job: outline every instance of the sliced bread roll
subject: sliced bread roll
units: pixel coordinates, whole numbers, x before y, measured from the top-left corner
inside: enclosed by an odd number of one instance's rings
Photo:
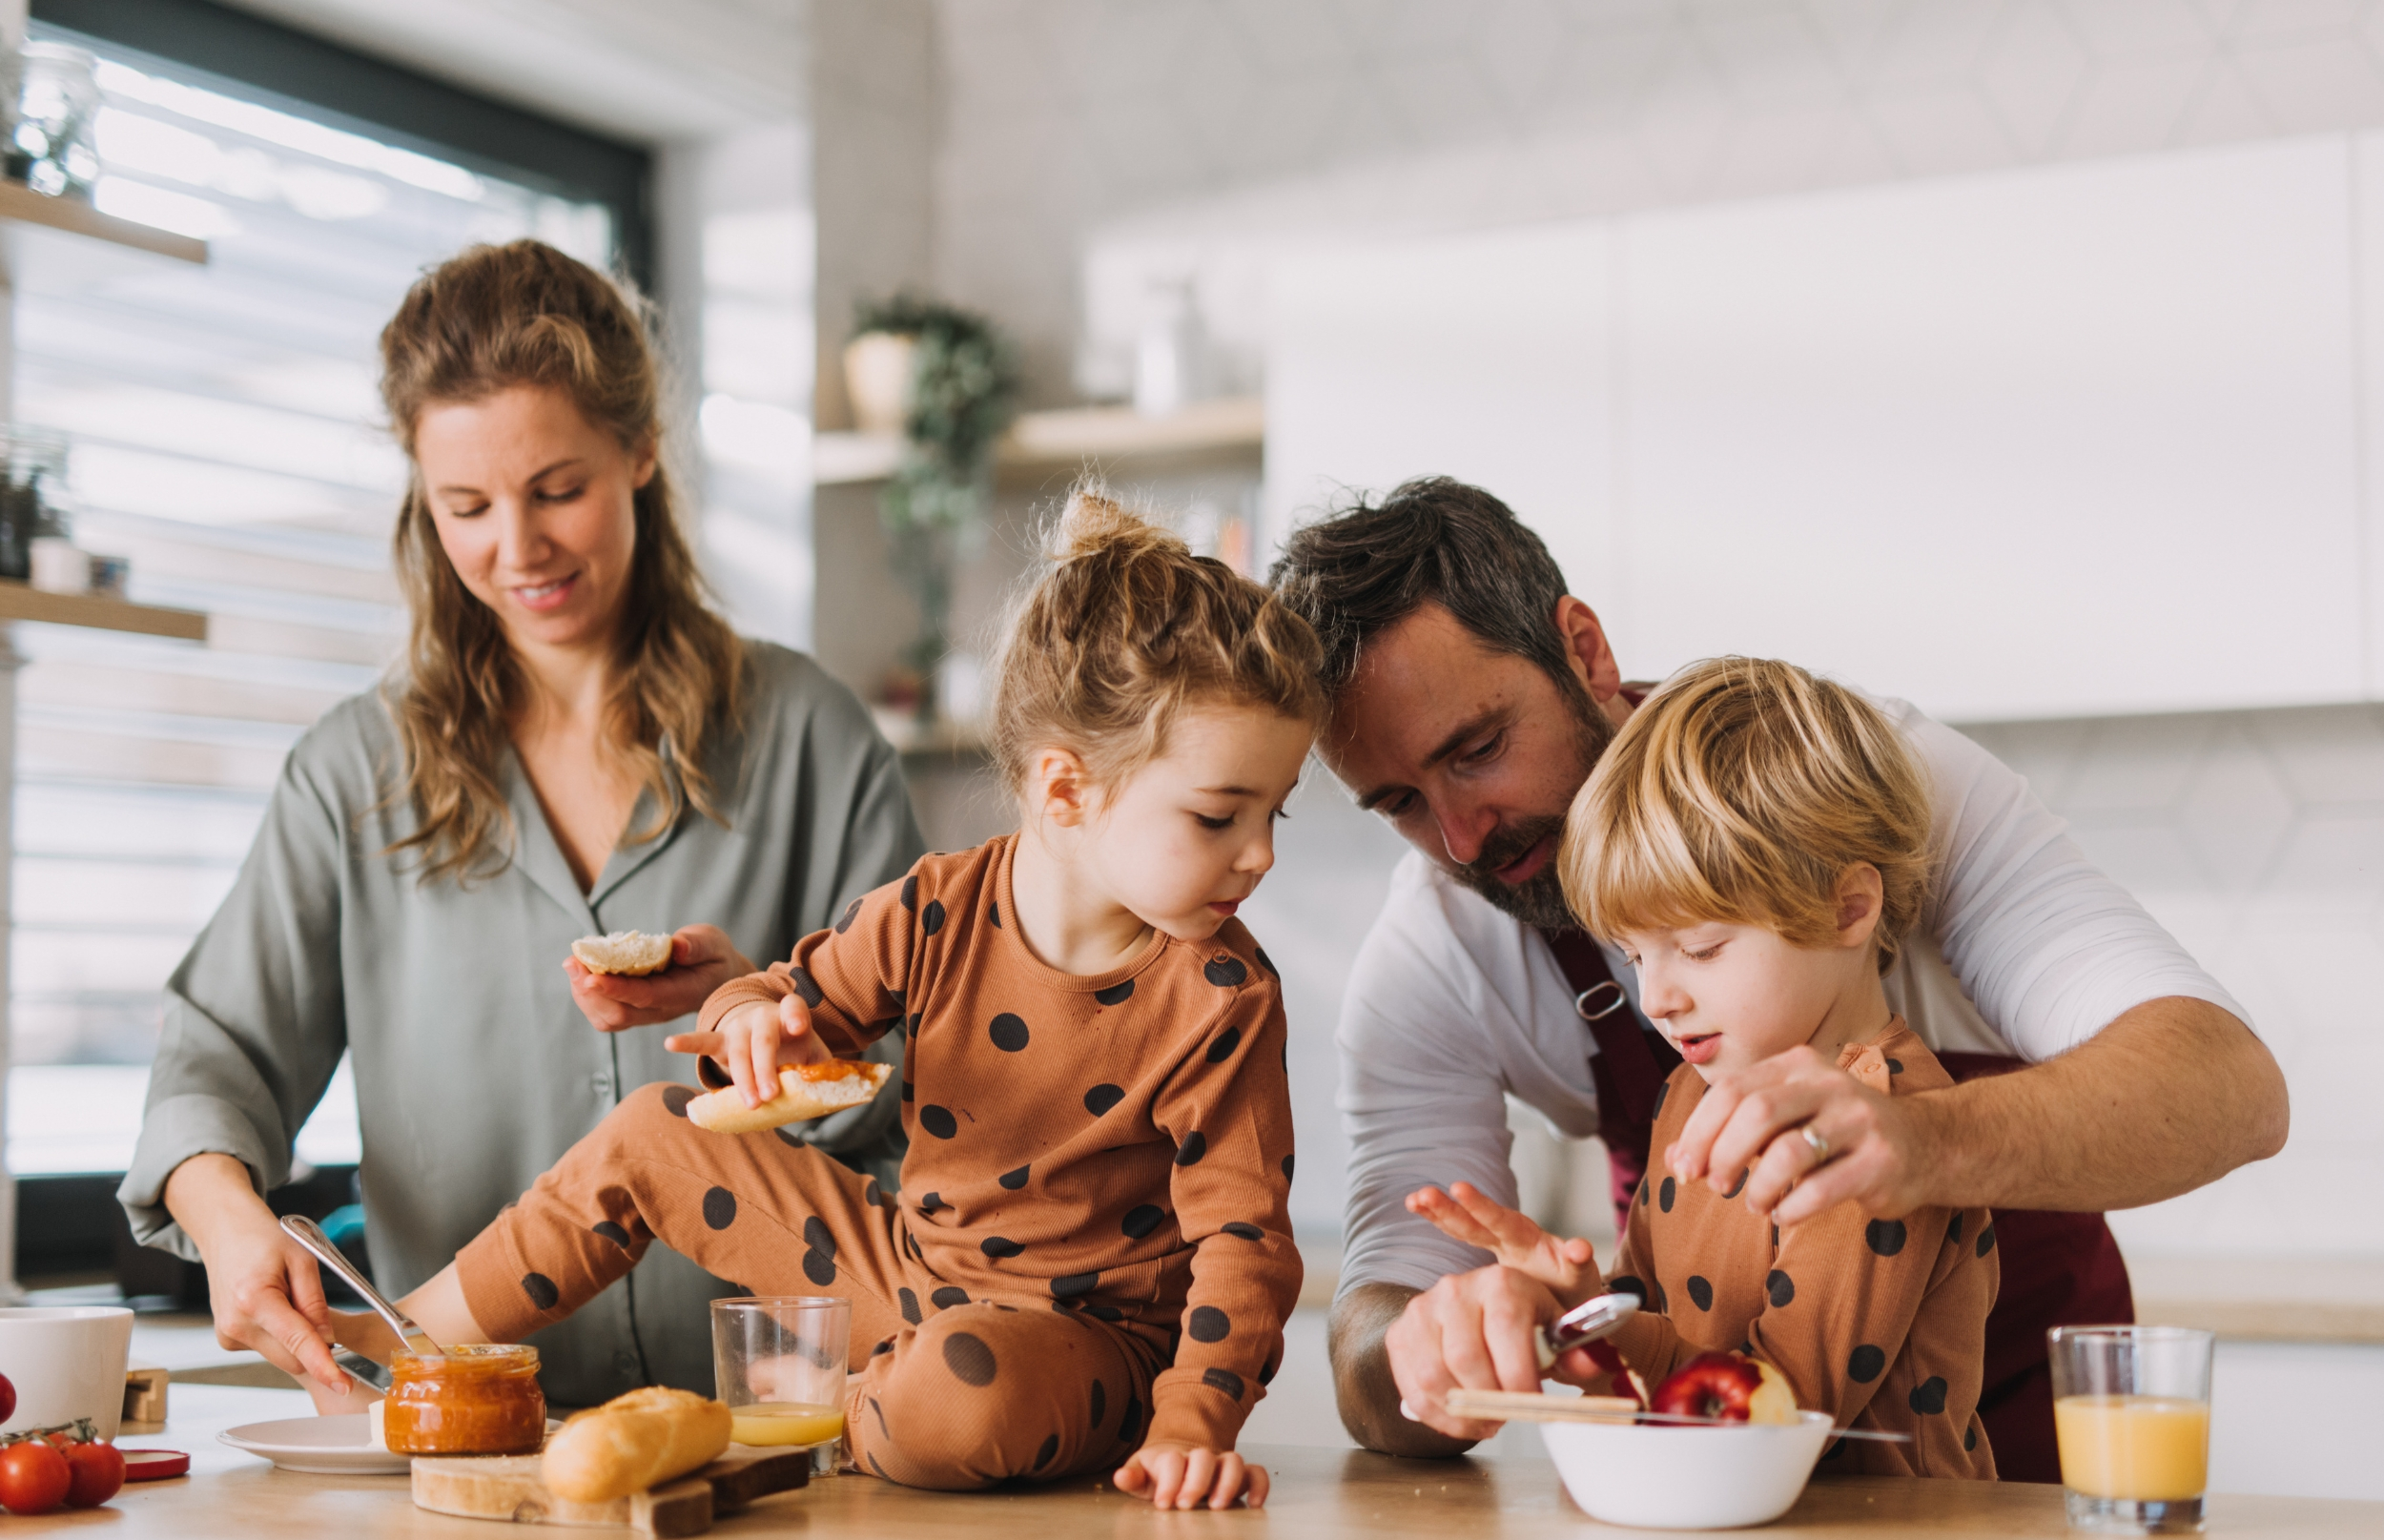
[[[882,1088],[892,1070],[890,1065],[867,1060],[832,1059],[816,1063],[780,1067],[781,1093],[757,1107],[749,1108],[733,1086],[695,1098],[687,1104],[687,1115],[693,1123],[711,1131],[731,1134],[755,1132],[821,1117],[867,1102]]]
[[[653,1386],[634,1390],[594,1408],[574,1415],[549,1438],[544,1452],[541,1474],[547,1489],[567,1501],[586,1503],[610,1502],[699,1469],[721,1454],[730,1442],[733,1417],[723,1403],[680,1389]]]
[[[573,955],[593,973],[631,975],[650,975],[668,966],[671,957],[672,936],[649,934],[631,930],[597,936],[583,937],[571,943]]]

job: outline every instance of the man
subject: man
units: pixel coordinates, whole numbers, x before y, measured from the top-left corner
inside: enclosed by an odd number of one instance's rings
[[[1354,795],[1414,844],[1354,968],[1340,1031],[1343,1111],[1354,1143],[1345,1260],[1329,1337],[1339,1404],[1348,1431],[1368,1448],[1407,1455],[1453,1455],[1497,1428],[1443,1410],[1449,1387],[1536,1389],[1532,1330],[1557,1312],[1546,1267],[1498,1265],[1403,1207],[1409,1192],[1462,1180],[1511,1206],[1504,1099],[1520,1099],[1574,1138],[1604,1132],[1625,1201],[1644,1165],[1654,1087],[1676,1060],[1640,1016],[1624,960],[1572,928],[1552,862],[1565,810],[1635,702],[1595,613],[1572,594],[1541,542],[1489,492],[1434,478],[1297,532],[1269,576],[1324,638],[1333,713],[1319,752]],[[2170,1198],[2282,1148],[2289,1116],[2282,1075],[2234,1002],[2119,888],[2092,868],[2021,778],[1970,742],[1901,703],[1882,702],[1932,778],[1939,872],[1936,896],[1889,982],[1891,998],[1965,1083],[1890,1102],[1804,1049],[1714,1084],[1676,1145],[1651,1155],[1676,1180],[1705,1180],[1788,1226],[1842,1201],[1891,1219],[1925,1204],[1993,1206],[2004,1248],[2003,1294],[1988,1327],[1985,1419],[2006,1478],[2055,1480],[2043,1330],[2063,1321],[2132,1317],[2124,1271],[2099,1212]],[[1553,1251],[1529,1219],[1499,1216],[1502,1255]]]

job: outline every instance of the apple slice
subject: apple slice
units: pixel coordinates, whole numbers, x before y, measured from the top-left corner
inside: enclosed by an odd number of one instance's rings
[[[1656,1388],[1648,1408],[1659,1414],[1725,1421],[1779,1424],[1794,1423],[1798,1413],[1795,1398],[1784,1378],[1774,1366],[1736,1351],[1702,1353],[1679,1367]]]

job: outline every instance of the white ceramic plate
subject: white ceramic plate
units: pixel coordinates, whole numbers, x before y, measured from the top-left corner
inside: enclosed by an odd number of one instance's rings
[[[352,1475],[408,1475],[411,1456],[369,1446],[368,1418],[364,1413],[295,1418],[245,1425],[218,1433],[220,1443],[268,1460],[279,1468],[311,1473]],[[549,1435],[563,1425],[550,1417],[546,1424]]]
[[[277,1468],[302,1472],[348,1475],[404,1475],[410,1472],[410,1457],[369,1446],[368,1417],[361,1413],[305,1417],[249,1424],[221,1432],[217,1437],[225,1445],[271,1461]]]

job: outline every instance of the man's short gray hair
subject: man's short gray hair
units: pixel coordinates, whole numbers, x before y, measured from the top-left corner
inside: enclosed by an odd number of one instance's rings
[[[1563,575],[1543,543],[1503,502],[1481,488],[1444,476],[1407,481],[1375,504],[1362,498],[1294,532],[1269,572],[1269,581],[1289,606],[1310,622],[1324,645],[1323,681],[1329,695],[1336,697],[1348,683],[1365,643],[1430,601],[1440,604],[1487,647],[1530,660],[1550,674],[1569,695],[1581,693],[1553,618],[1557,601],[1568,591]]]

